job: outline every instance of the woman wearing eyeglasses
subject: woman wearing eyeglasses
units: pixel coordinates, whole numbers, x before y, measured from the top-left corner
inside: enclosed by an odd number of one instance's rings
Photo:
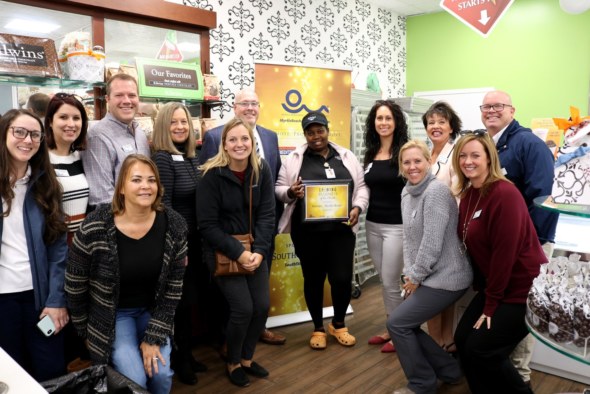
[[[454,149],[456,139],[462,127],[462,123],[459,117],[448,103],[441,101],[437,101],[431,106],[422,117],[422,120],[428,136],[432,144],[430,163],[433,175],[451,189],[457,180],[452,163],[452,156]],[[456,305],[452,304],[438,315],[434,317],[427,322],[429,335],[444,349],[450,353],[456,353],[456,348],[453,337],[454,309]]]
[[[63,199],[62,204],[66,217],[66,222],[68,226],[68,243],[72,242],[73,236],[86,216],[89,194],[89,188],[79,153],[85,149],[88,123],[88,118],[83,105],[74,95],[62,93],[56,93],[49,102],[45,118],[46,142],[49,149],[49,156],[57,177],[63,189]]]
[[[472,393],[532,393],[510,361],[509,356],[516,346],[528,333],[525,323],[525,302],[533,280],[538,275],[541,265],[547,260],[539,242],[524,199],[516,187],[503,176],[494,142],[485,130],[478,130],[465,135],[457,142],[453,156],[453,165],[457,170],[457,190],[461,199],[457,232],[471,260],[474,271],[474,288],[477,294],[465,311],[456,330],[455,338],[460,360]]]
[[[50,163],[47,145],[43,140],[44,135],[42,122],[29,111],[12,109],[0,118],[0,193],[2,200],[0,222],[0,316],[4,317],[0,330],[0,346],[39,382],[59,376],[65,372],[63,336],[60,332],[69,321],[64,290],[64,274],[67,254],[66,233],[67,229],[61,205],[62,191]],[[55,330],[46,337],[36,326],[44,316],[48,316]]]

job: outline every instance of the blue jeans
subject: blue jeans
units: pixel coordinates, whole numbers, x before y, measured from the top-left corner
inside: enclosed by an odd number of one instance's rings
[[[148,377],[144,368],[142,355],[139,347],[151,316],[147,309],[143,308],[129,308],[127,309],[117,309],[116,313],[115,332],[115,339],[113,345],[111,359],[112,365],[117,371],[143,387],[148,389],[152,394],[167,394],[171,391],[173,371],[170,368],[170,356],[171,350],[170,339],[168,339],[166,345],[160,347],[160,351],[167,365],[163,365],[161,360],[158,361],[158,374],[153,373],[151,378]]]

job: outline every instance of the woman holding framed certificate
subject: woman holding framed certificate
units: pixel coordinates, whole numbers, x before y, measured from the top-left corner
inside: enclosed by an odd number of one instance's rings
[[[328,119],[320,112],[310,112],[302,119],[302,127],[307,142],[291,153],[283,163],[275,188],[277,198],[287,204],[279,223],[279,233],[290,232],[295,251],[300,260],[304,281],[304,296],[314,324],[314,329],[309,343],[312,349],[321,350],[327,347],[327,336],[323,324],[323,306],[324,284],[327,275],[330,284],[334,315],[328,331],[342,346],[353,346],[357,341],[348,331],[344,321],[346,310],[350,302],[354,252],[358,217],[368,204],[368,190],[365,184],[362,167],[352,152],[329,141]]]
[[[399,176],[398,160],[399,148],[408,141],[408,127],[401,107],[391,100],[377,100],[371,109],[366,120],[364,168],[365,181],[370,190],[370,199],[365,223],[367,244],[371,259],[381,279],[383,299],[386,315],[389,316],[402,301],[399,278],[402,272],[403,264],[402,248],[403,230],[400,204],[401,192],[405,185],[404,179]],[[386,330],[381,334],[369,338],[369,344],[382,345],[381,352],[387,353],[396,351]]]

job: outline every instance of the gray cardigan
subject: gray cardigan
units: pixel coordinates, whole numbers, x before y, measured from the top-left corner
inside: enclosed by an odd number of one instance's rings
[[[401,203],[404,234],[403,238],[404,268],[404,274],[411,278],[412,282],[433,288],[454,291],[467,288],[472,282],[473,276],[472,269],[466,255],[461,252],[461,242],[457,235],[458,210],[456,201],[448,187],[436,179],[429,171],[424,179],[416,185],[407,184],[403,190]]]

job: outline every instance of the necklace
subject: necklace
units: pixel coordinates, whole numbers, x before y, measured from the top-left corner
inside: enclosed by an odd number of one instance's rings
[[[481,191],[480,193],[474,208],[470,216],[469,213],[471,201],[471,198],[473,193],[472,191],[469,196],[468,204],[466,212],[466,215],[463,227],[463,235],[462,240],[463,248],[462,252],[466,252],[467,250],[466,242],[466,237],[469,225],[474,216],[481,198]]]

